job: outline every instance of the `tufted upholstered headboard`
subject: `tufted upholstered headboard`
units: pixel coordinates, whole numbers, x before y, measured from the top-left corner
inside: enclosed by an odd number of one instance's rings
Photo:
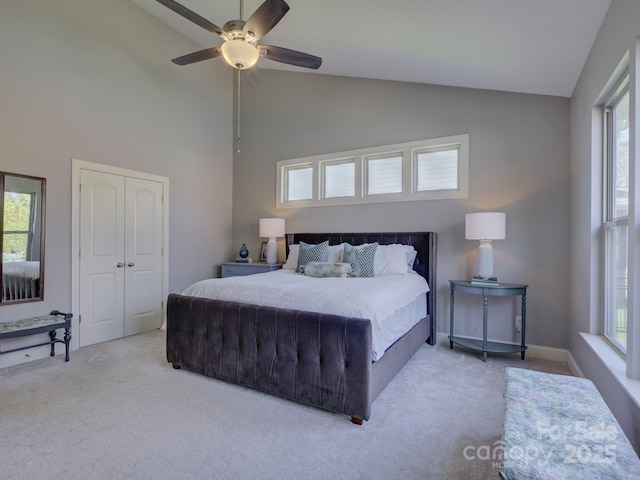
[[[286,253],[289,254],[289,245],[298,243],[302,241],[310,244],[314,244],[329,240],[329,245],[336,245],[345,242],[355,245],[377,242],[382,245],[397,243],[413,246],[417,252],[416,259],[414,263],[414,270],[426,279],[430,289],[427,295],[427,312],[431,319],[430,343],[434,345],[436,336],[436,300],[435,296],[437,289],[436,273],[437,269],[437,234],[433,232],[381,232],[377,233],[294,233],[286,234]]]

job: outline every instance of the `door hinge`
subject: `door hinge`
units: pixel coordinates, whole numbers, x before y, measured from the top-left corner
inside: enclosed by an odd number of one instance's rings
[[[82,321],[82,317],[83,316],[79,315],[78,319],[79,321],[79,325]]]

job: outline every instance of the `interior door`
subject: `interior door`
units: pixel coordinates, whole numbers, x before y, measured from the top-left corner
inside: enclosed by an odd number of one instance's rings
[[[127,177],[125,183],[125,264],[125,335],[129,335],[160,328],[162,323],[162,259],[163,249],[162,240],[163,224],[162,205],[163,197],[162,184],[158,182]]]
[[[125,273],[124,258],[124,212],[125,180],[122,176],[87,170],[81,170],[80,211],[80,322],[80,346],[111,340],[124,336],[124,277]]]

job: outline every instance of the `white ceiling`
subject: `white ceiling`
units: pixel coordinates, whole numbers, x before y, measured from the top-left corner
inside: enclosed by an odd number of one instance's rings
[[[324,62],[317,73],[402,81],[570,97],[611,0],[299,0],[286,0],[291,8],[282,20],[259,42],[301,51],[322,57]],[[154,0],[130,0],[205,48],[220,45],[220,39],[168,9]],[[239,18],[240,0],[177,0],[182,4],[221,28],[226,21]],[[261,58],[258,65],[263,68],[311,71],[278,63]],[[244,20],[261,5],[262,0],[245,0],[244,5]],[[191,52],[176,51],[175,57]],[[223,62],[221,58],[206,61]]]

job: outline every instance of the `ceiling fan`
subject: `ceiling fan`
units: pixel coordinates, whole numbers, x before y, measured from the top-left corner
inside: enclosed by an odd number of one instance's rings
[[[242,20],[243,14],[243,0],[240,0],[240,19],[227,21],[222,29],[199,15],[173,0],[156,0],[161,4],[208,31],[218,36],[224,41],[221,46],[209,48],[172,59],[177,65],[185,65],[217,57],[222,55],[228,64],[237,69],[245,71],[254,66],[260,57],[278,62],[306,68],[317,69],[321,66],[322,61],[320,57],[281,47],[257,44],[259,40],[263,37],[283,18],[290,8],[284,0],[266,0],[249,18],[246,22]],[[248,80],[252,80],[249,74]]]

